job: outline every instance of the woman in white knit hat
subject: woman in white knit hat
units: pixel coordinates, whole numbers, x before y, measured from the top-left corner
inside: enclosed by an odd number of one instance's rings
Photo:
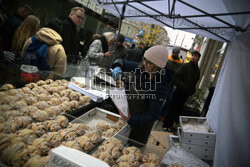
[[[122,118],[128,122],[131,126],[131,130],[129,138],[137,141],[141,143],[146,144],[147,140],[149,136],[155,120],[159,118],[162,107],[166,97],[167,79],[165,71],[165,67],[168,59],[168,52],[166,46],[155,46],[150,48],[145,52],[144,56],[144,60],[138,67],[133,74],[133,79],[129,83],[125,85],[126,89],[126,93],[128,97],[128,101],[129,113],[128,117],[125,116],[119,111]],[[120,67],[124,72],[128,72],[132,70],[131,66],[136,66],[136,64],[129,61],[121,60],[115,62],[114,67]]]
[[[113,56],[113,53],[110,51],[109,50],[110,46],[114,43],[116,38],[115,39],[115,34],[112,32],[106,32],[98,39],[94,40],[90,46],[90,47],[87,53],[86,58],[93,60],[98,64],[103,58],[107,56],[108,57]]]

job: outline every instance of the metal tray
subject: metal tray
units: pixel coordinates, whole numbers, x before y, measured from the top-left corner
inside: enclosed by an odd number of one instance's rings
[[[91,101],[89,104],[82,106],[76,109],[69,110],[64,113],[62,113],[63,115],[67,117],[70,122],[75,119],[75,118],[80,116],[84,114],[90,110],[98,106],[99,106],[99,104],[95,102]]]
[[[79,123],[83,122],[91,128],[95,128],[98,122],[104,122],[109,125],[113,124],[119,120],[121,120],[122,119],[120,115],[116,114],[100,108],[96,107],[94,108],[82,115],[74,119],[71,123]],[[114,136],[118,134],[121,135],[125,135],[129,128],[128,124],[127,124],[121,128],[117,133],[112,136]]]

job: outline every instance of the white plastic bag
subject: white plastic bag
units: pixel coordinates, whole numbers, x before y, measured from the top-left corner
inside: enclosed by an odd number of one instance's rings
[[[194,155],[186,151],[180,147],[172,147],[165,155],[161,163],[161,167],[167,167],[168,165],[175,164],[180,164],[185,167],[209,167],[209,165]]]
[[[110,95],[112,100],[116,106],[122,113],[124,116],[128,117],[128,104],[127,97],[125,91],[125,89],[123,88],[114,88],[116,89],[111,90],[113,89],[110,90]]]

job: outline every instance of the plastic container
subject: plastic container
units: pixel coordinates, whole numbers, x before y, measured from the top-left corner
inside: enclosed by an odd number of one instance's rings
[[[64,166],[73,167],[108,167],[110,166],[106,163],[92,156],[78,150],[70,148],[63,146],[59,146],[59,147],[52,149],[50,154],[50,158],[48,166],[51,167],[60,167]]]
[[[168,135],[169,148],[170,147],[171,148],[175,146],[180,146],[180,140],[178,136],[170,135]]]
[[[209,124],[207,124],[207,132],[203,131],[187,130],[186,129],[184,126],[191,123],[192,122],[196,124],[194,125],[199,125],[203,124],[206,120],[206,118],[204,117],[196,117],[180,116],[180,121],[181,131],[182,141],[189,143],[188,142],[187,140],[191,139],[206,140],[212,140],[210,141],[215,142],[216,138],[216,134],[213,131]]]
[[[25,82],[36,82],[40,80],[40,76],[38,68],[35,66],[26,65],[22,65],[21,68],[21,80]]]
[[[178,128],[178,134],[182,148],[191,153],[202,159],[207,160],[213,160],[214,154],[214,150],[216,139],[216,135],[211,128],[205,117],[196,117],[180,116],[180,126],[182,126]]]

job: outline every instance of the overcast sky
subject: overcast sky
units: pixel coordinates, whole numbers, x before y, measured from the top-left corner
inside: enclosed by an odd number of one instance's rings
[[[164,28],[167,30],[167,31],[170,38],[170,45],[175,45],[180,46],[187,49],[191,49],[190,48],[192,44],[196,34],[190,33],[183,31],[179,30],[175,30],[171,28],[167,27]]]

